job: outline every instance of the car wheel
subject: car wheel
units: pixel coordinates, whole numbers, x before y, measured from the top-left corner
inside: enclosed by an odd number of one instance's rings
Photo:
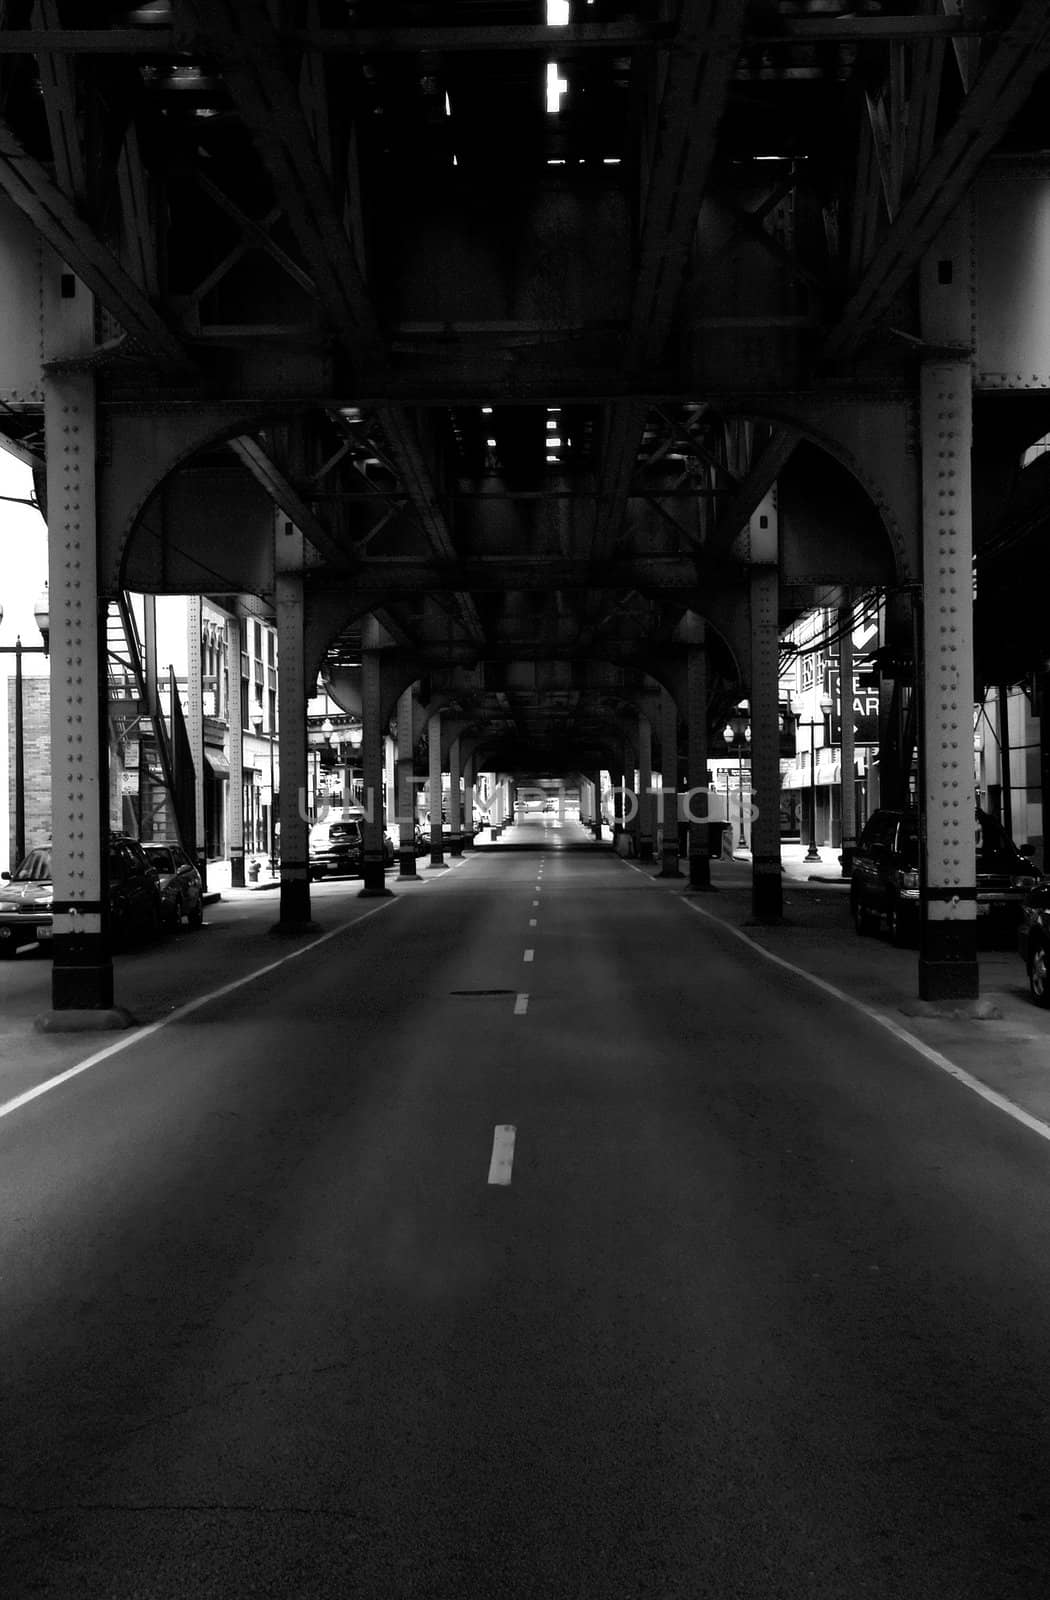
[[[181,924],[183,913],[183,906],[181,898],[177,897],[172,907],[168,920],[168,924],[170,931],[177,932]]]
[[[854,926],[858,936],[871,936],[876,930],[878,919],[868,908],[864,906],[858,895],[851,898],[851,910]]]
[[[1034,946],[1029,959],[1028,974],[1031,995],[1036,1004],[1044,1008],[1050,1006],[1050,952],[1045,944],[1039,943]]]

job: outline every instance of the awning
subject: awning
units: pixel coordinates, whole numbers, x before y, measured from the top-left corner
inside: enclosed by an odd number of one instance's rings
[[[228,779],[230,775],[230,768],[228,760],[222,752],[205,749],[205,761],[213,776],[220,779]]]

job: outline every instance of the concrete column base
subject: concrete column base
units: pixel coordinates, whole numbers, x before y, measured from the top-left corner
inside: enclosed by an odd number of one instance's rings
[[[51,995],[53,1011],[107,1011],[113,1008],[114,994],[112,959],[100,952],[96,959],[73,960],[66,964],[63,960],[62,937],[55,938],[54,967],[52,973]],[[84,936],[79,936],[78,942],[83,942]]]
[[[432,859],[425,870],[429,871],[438,870],[450,870],[449,864],[442,859],[438,859]]]
[[[399,851],[399,878],[414,878],[418,877],[416,858],[414,848],[410,851]]]
[[[452,835],[449,841],[449,852],[452,857],[461,857],[463,852],[463,842],[460,836]]]
[[[99,1009],[74,1009],[49,1011],[34,1019],[34,1028],[38,1031],[47,1033],[70,1032],[96,1032],[128,1029],[139,1025],[131,1013],[119,1006]]]
[[[708,890],[712,888],[710,873],[710,859],[708,855],[692,853],[689,856],[689,888],[697,890]]]
[[[638,859],[643,862],[651,863],[655,859],[654,841],[650,838],[644,837],[640,839],[638,846]]]
[[[275,935],[293,937],[316,930],[317,925],[311,920],[310,887],[308,879],[284,879],[280,885],[280,901],[279,920],[270,931]]]
[[[500,831],[497,827],[492,827],[490,830],[490,838],[492,842],[496,842],[498,840]]]
[[[921,929],[921,946],[918,967],[919,998],[924,1000],[973,999],[979,996],[979,967],[977,957],[977,921],[930,921],[926,920]]]
[[[245,862],[243,853],[231,856],[231,888],[242,888],[246,886],[245,871]]]
[[[756,857],[753,861],[752,912],[756,921],[767,923],[780,923],[783,919],[783,896],[781,867],[779,858],[773,858],[767,861]]]

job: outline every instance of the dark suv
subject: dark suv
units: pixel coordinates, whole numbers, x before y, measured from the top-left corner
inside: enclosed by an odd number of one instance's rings
[[[884,917],[894,944],[909,944],[917,938],[919,919],[919,819],[916,810],[875,810],[863,829],[853,857],[850,902],[854,925],[860,934],[874,933]],[[1041,875],[1027,853],[1017,848],[996,818],[980,810],[975,811],[977,918],[998,935],[1012,935],[1018,922],[1023,901]]]

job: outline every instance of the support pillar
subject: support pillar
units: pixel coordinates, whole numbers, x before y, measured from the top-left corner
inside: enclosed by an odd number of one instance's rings
[[[999,769],[1001,804],[1001,822],[1008,836],[1013,839],[1012,780],[1010,754],[1009,709],[1008,686],[1000,683],[997,687],[997,729],[999,745]]]
[[[376,631],[375,620],[369,616],[364,625],[361,678],[362,720],[362,741],[361,750],[365,813],[363,827],[364,843],[362,869],[363,885],[358,897],[379,897],[391,894],[386,885],[383,841],[385,824],[383,797],[384,753],[384,722],[382,717],[381,654],[373,642]]]
[[[278,800],[280,824],[280,911],[273,933],[292,937],[315,930],[311,915],[309,872],[309,827],[307,810],[308,756],[306,733],[307,692],[304,659],[304,615],[302,571],[303,541],[300,531],[279,512],[275,518],[275,589],[278,654]]]
[[[229,782],[229,825],[230,881],[233,888],[245,888],[244,793],[243,733],[240,689],[242,652],[245,646],[243,618],[229,618],[227,624],[229,676],[228,706],[230,775]]]
[[[461,752],[460,739],[457,735],[451,742],[450,755],[449,819],[450,827],[450,854],[454,857],[460,857],[462,853],[461,790]]]
[[[921,667],[917,675],[921,825],[919,995],[929,1001],[978,997],[973,721],[972,504],[971,477],[972,419],[972,372],[968,350],[971,338],[970,212],[963,206],[924,259],[920,271],[921,332],[926,343],[942,351],[954,345],[961,351],[956,358],[940,355],[923,363],[920,373],[923,597],[920,631]]]
[[[752,910],[757,921],[771,923],[781,921],[783,905],[780,844],[779,665],[778,605],[779,601],[778,568],[774,565],[753,565],[750,576],[751,641],[751,690],[750,703],[753,819],[751,826],[752,864]]]
[[[654,798],[652,792],[652,734],[649,719],[640,712],[638,720],[638,780],[639,830],[638,851],[639,861],[652,862],[654,855],[654,831],[653,820]]]
[[[96,424],[95,381],[91,372],[56,372],[44,369],[49,545],[53,919],[51,997],[54,1013],[109,1010],[114,998],[107,881],[108,755],[104,604],[99,595],[96,519]],[[73,302],[59,301],[48,330],[52,356],[86,353],[92,343],[91,298],[79,282]]]
[[[442,812],[441,711],[430,714],[428,721],[429,764],[428,790],[430,817],[430,870],[448,870],[448,865],[444,859]]]
[[[705,642],[695,642],[688,645],[686,666],[687,682],[687,764],[689,797],[688,824],[689,890],[707,890],[711,888],[707,747],[707,663]]]
[[[399,878],[417,878],[415,841],[415,806],[413,718],[413,689],[407,688],[399,697],[397,708],[397,811],[399,830]]]
[[[202,631],[202,601],[200,596],[192,596],[188,599],[186,649],[187,653],[186,724],[193,767],[194,800],[193,805],[195,847],[191,854],[207,888],[207,843],[205,797],[205,756],[203,692]]]
[[[463,759],[462,840],[463,850],[473,848],[475,827],[474,806],[474,757],[472,753]]]
[[[976,926],[976,884],[972,706],[972,543],[970,467],[972,389],[969,360],[929,362],[921,369],[921,399],[924,587],[921,626],[920,722],[919,729],[921,807],[925,815],[925,873],[920,874],[920,947],[917,982],[922,1000],[976,998],[979,992]]]
[[[662,831],[661,866],[658,875],[663,878],[679,878],[683,876],[679,867],[678,798],[678,714],[674,694],[665,686],[661,692],[661,759],[662,779],[661,783]]]
[[[843,877],[850,878],[857,837],[856,816],[856,795],[853,702],[854,696],[853,607],[845,606],[838,609],[839,647],[840,781],[840,801],[841,823],[840,857]]]

